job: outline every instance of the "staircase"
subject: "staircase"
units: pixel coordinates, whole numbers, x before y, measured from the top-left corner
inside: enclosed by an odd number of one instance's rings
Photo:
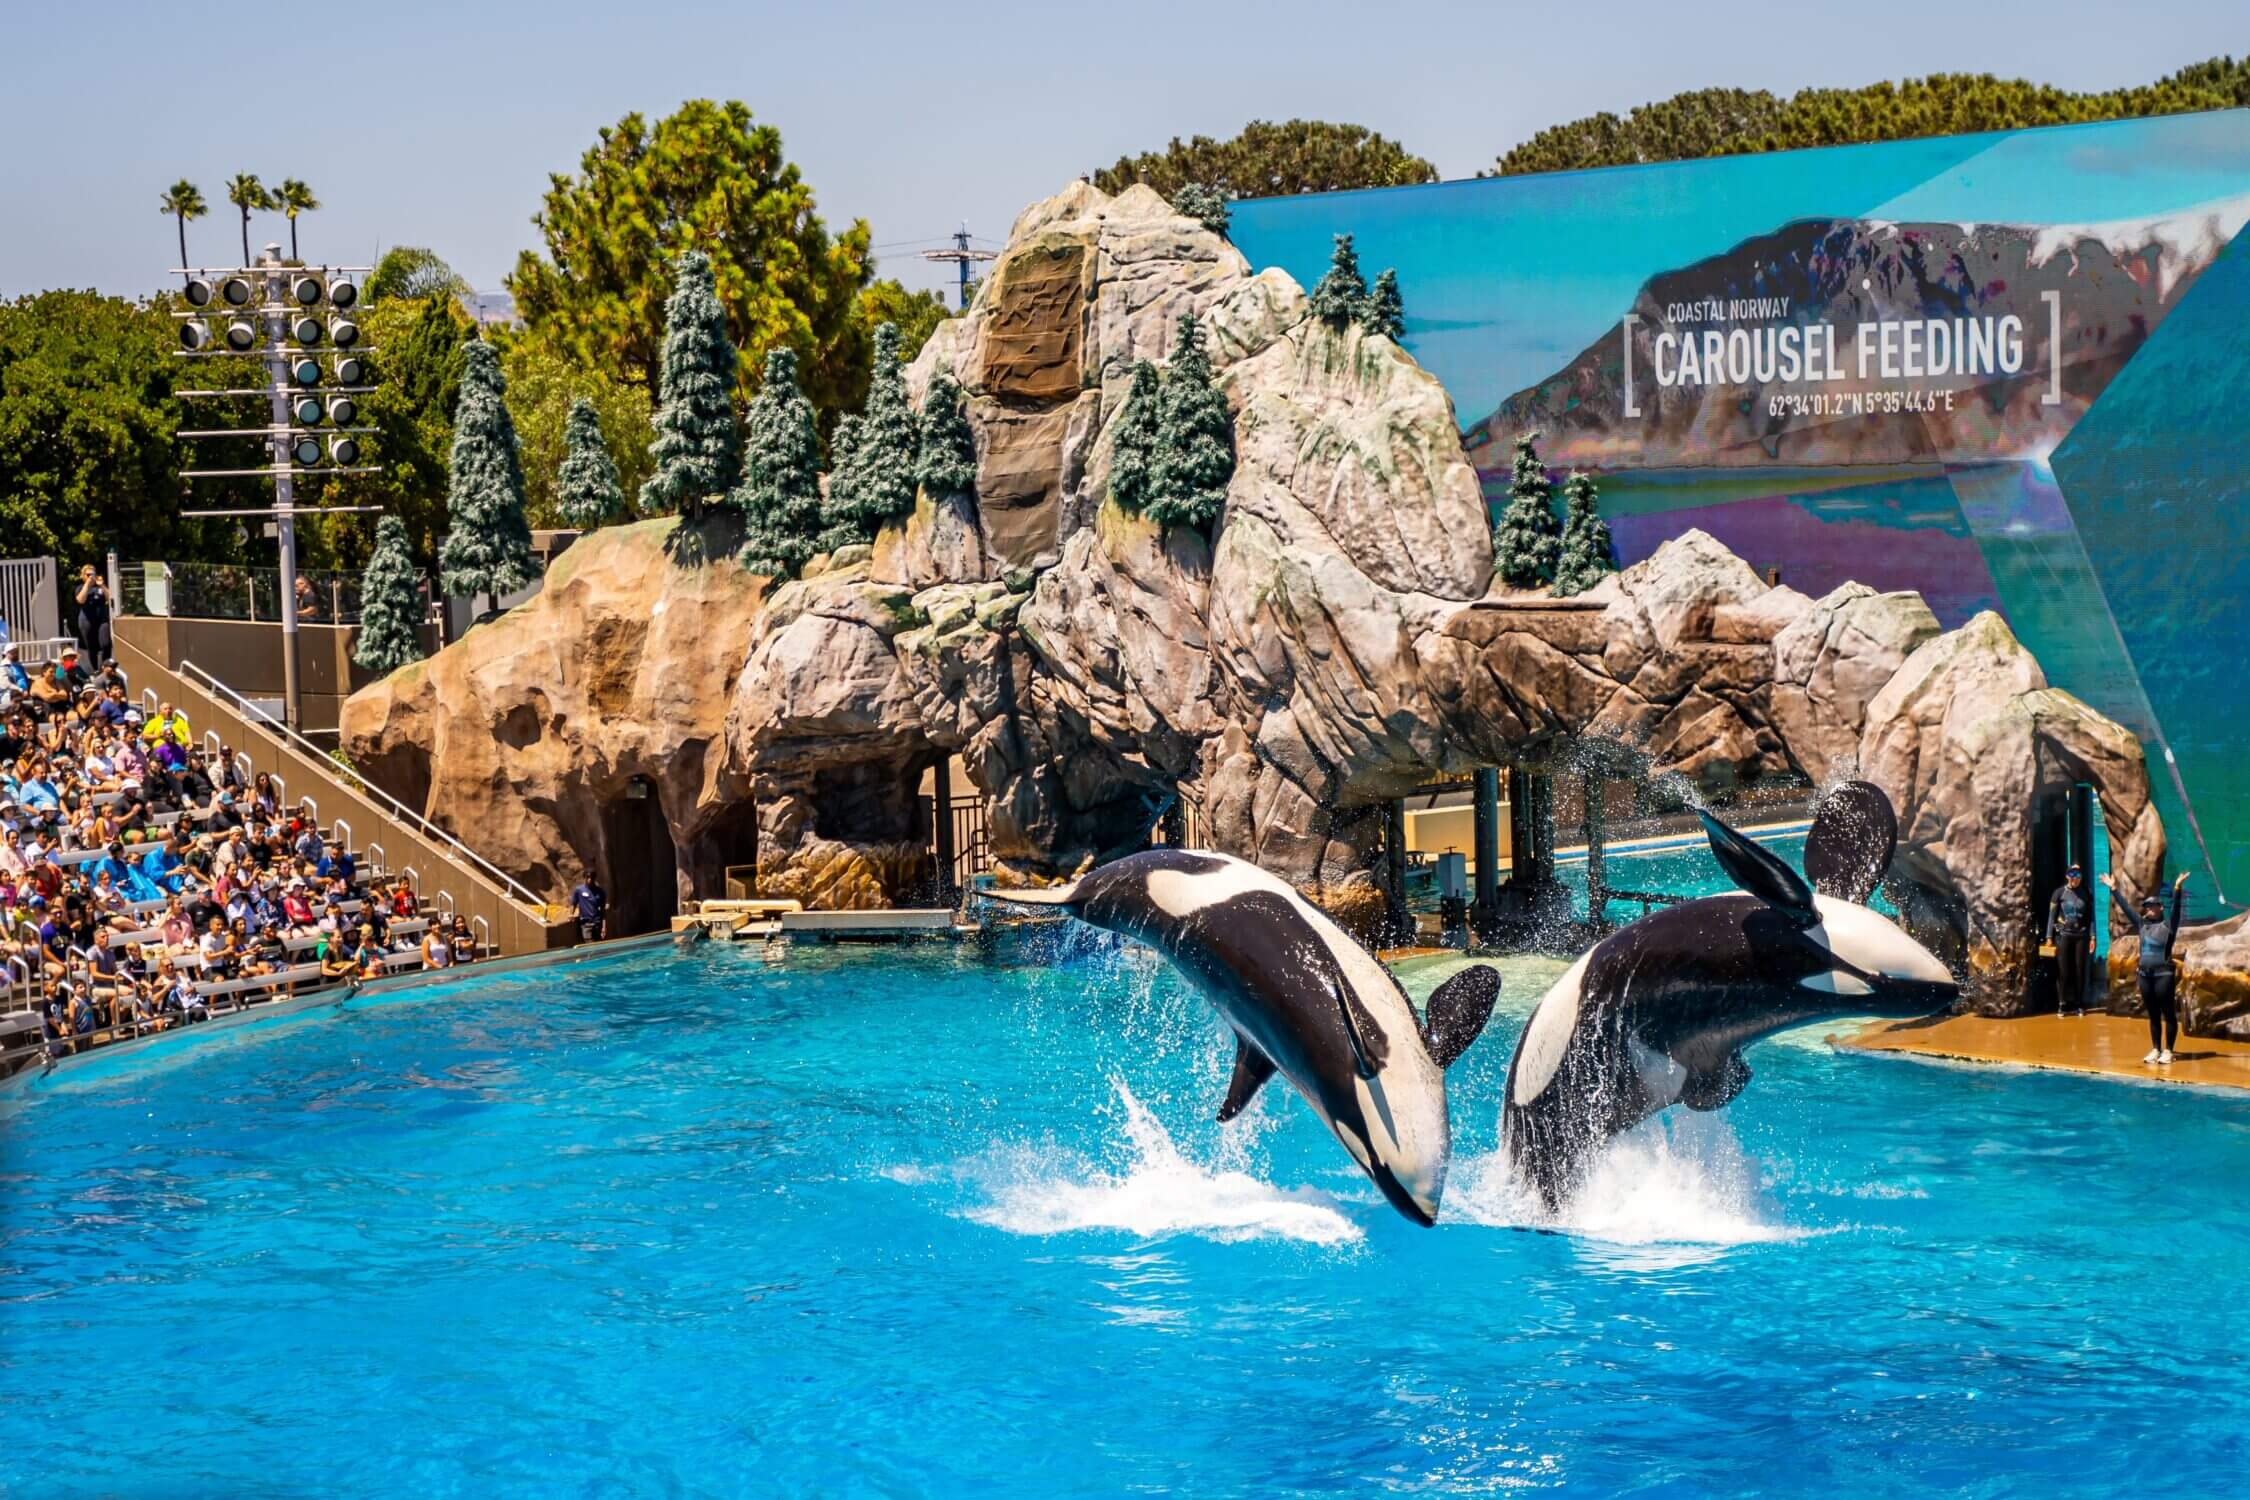
[[[183,714],[208,751],[230,744],[254,771],[268,772],[284,792],[286,806],[310,800],[321,824],[344,823],[351,843],[374,865],[411,879],[425,910],[463,913],[483,943],[500,956],[517,956],[575,944],[578,930],[567,908],[552,905],[411,808],[347,771],[318,746],[260,711],[190,660],[171,668],[119,635],[113,641],[114,652],[147,713],[167,701]]]

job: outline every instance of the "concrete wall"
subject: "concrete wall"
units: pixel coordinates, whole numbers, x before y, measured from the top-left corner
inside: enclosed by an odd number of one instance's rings
[[[249,699],[280,699],[284,692],[281,626],[277,623],[171,617],[120,617],[113,621],[113,637],[171,671],[190,661]],[[305,733],[323,735],[336,729],[345,697],[376,678],[349,660],[358,635],[355,627],[304,623],[298,631],[300,694]],[[425,650],[437,649],[435,630],[427,627],[422,633]]]

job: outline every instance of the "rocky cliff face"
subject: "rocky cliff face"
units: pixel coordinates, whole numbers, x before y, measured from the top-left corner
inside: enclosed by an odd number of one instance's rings
[[[2129,892],[2155,882],[2162,846],[2136,744],[2046,682],[1996,617],[1944,636],[1920,599],[1846,586],[1819,600],[1769,586],[1711,537],[1692,531],[1591,593],[1568,601],[1493,589],[1488,521],[1445,391],[1390,340],[1320,325],[1286,275],[1251,271],[1230,248],[1138,187],[1112,199],[1082,184],[1025,213],[974,310],[940,329],[909,374],[917,392],[942,362],[967,386],[980,466],[976,505],[923,503],[906,523],[770,592],[725,565],[673,578],[653,526],[601,532],[566,555],[567,573],[536,601],[353,703],[346,736],[355,758],[551,877],[595,830],[572,807],[663,756],[664,809],[683,850],[716,848],[754,805],[764,888],[841,906],[899,899],[927,874],[913,794],[924,768],[957,753],[991,809],[992,852],[1009,879],[1057,878],[1145,844],[1160,813],[1177,797],[1208,845],[1256,859],[1349,915],[1371,909],[1382,804],[1437,773],[1506,761],[1569,766],[1595,746],[1605,767],[1679,776],[1710,791],[1864,771],[1892,791],[1907,831],[1898,873],[1918,920],[1944,930],[1994,1008],[2030,960],[2029,789],[2056,777],[2093,780],[2120,841],[2115,864]],[[1157,528],[1104,502],[1111,436],[1132,360],[1165,357],[1181,310],[1203,318],[1236,425],[1237,466],[1214,537]],[[614,642],[632,691],[601,700],[572,683],[587,641]],[[544,748],[531,755],[482,744],[526,702]],[[644,688],[671,664],[672,697]]]

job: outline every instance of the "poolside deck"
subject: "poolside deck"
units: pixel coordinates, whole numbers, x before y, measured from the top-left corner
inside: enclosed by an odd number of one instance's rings
[[[2182,1036],[2172,1064],[2160,1068],[2140,1061],[2149,1048],[2146,1021],[2136,1017],[2090,1014],[2071,1018],[2043,1015],[2003,1020],[1963,1014],[1934,1021],[1877,1022],[1854,1033],[1830,1038],[1832,1044],[1846,1050],[1951,1062],[2070,1071],[2139,1081],[2250,1089],[2250,1044]]]

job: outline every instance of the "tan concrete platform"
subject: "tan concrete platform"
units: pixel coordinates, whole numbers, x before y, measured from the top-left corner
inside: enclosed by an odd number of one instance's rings
[[[1968,1015],[1929,1021],[1877,1022],[1853,1033],[1830,1037],[1831,1044],[1847,1050],[1970,1063],[2070,1071],[2142,1081],[2250,1089],[2250,1044],[2182,1036],[2175,1049],[2175,1062],[2165,1067],[2141,1062],[2150,1045],[2143,1018],[2090,1014],[2070,1018],[2046,1015],[2004,1020]]]

